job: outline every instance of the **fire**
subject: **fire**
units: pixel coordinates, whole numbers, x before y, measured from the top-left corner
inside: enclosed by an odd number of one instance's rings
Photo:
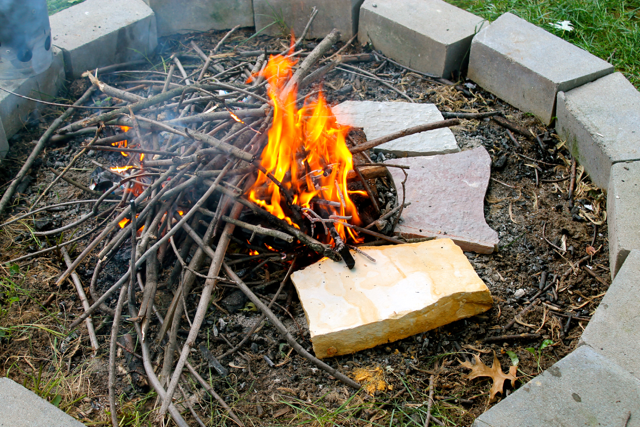
[[[246,123],[243,121],[235,114],[230,110],[228,110],[229,113],[232,119],[239,123],[244,124]]]
[[[130,221],[129,219],[125,218],[118,223],[120,227],[120,228],[124,228]]]
[[[250,250],[249,253],[249,255],[254,256],[259,255],[259,252],[256,250]]]
[[[121,140],[123,141],[119,141],[112,143],[112,146],[120,148],[127,148],[128,146],[128,141],[126,140]],[[126,126],[119,126],[122,131],[127,133],[130,129],[130,127]],[[121,153],[124,157],[128,157],[128,154],[125,152],[121,152]]]
[[[115,167],[108,168],[112,171],[119,173],[121,173],[131,169],[135,167],[130,165],[129,166]]]
[[[273,123],[268,133],[268,143],[261,155],[261,165],[290,192],[294,204],[301,208],[312,209],[311,202],[315,198],[338,202],[340,207],[325,206],[330,214],[351,218],[350,222],[359,224],[360,220],[355,206],[350,198],[347,183],[347,173],[353,169],[353,159],[345,141],[349,128],[339,126],[322,93],[314,103],[308,97],[302,109],[298,110],[296,106],[297,90],[284,90],[291,77],[295,61],[279,55],[271,57],[266,67],[261,73],[269,82],[268,94],[274,105]],[[248,192],[248,198],[258,204],[269,212],[295,226],[294,222],[285,211],[288,207],[280,188],[263,173],[259,172],[256,182]],[[348,234],[353,240],[358,240],[357,234],[336,221],[335,228],[344,240]]]

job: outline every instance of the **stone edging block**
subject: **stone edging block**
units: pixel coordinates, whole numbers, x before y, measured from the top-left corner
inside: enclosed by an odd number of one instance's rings
[[[515,426],[538,427],[561,426],[624,426],[630,411],[632,416],[628,419],[627,427],[640,427],[640,381],[607,358],[599,354],[588,346],[581,346],[505,399],[499,404],[493,407],[476,419],[473,427],[511,427]]]
[[[437,76],[449,79],[464,67],[473,35],[486,23],[483,19],[440,0],[366,0],[360,9],[359,38],[360,43],[371,42],[375,48],[391,58],[411,68]]]
[[[85,71],[100,67],[139,59],[152,54],[157,46],[156,19],[152,9],[142,0],[110,0],[106,6],[104,0],[87,0],[82,3],[52,15],[50,19],[54,45],[64,50],[66,70],[69,77],[79,78]]]
[[[164,36],[183,33],[230,29],[236,26],[245,27],[254,27],[254,17],[251,0],[190,0],[186,2],[182,0],[144,0],[153,10],[156,16],[158,36]]]
[[[54,47],[53,52],[54,57],[51,66],[44,72],[35,76],[23,79],[7,80],[0,80],[0,87],[22,95],[43,100],[47,100],[51,101],[61,88],[65,82],[64,63],[62,51]],[[6,138],[8,139],[21,129],[27,121],[30,114],[40,107],[36,102],[15,96],[4,91],[0,91],[0,120],[3,126]]]
[[[569,90],[610,73],[614,70],[612,65],[544,30],[510,13],[505,13],[474,37],[471,48],[468,77],[485,89],[523,111],[534,113],[544,124],[550,124],[553,120],[557,92]]]
[[[21,427],[84,427],[84,425],[48,402],[38,396],[34,393],[8,378],[0,378],[0,426]]]
[[[640,94],[621,73],[614,73],[570,91],[558,93],[557,121],[556,128],[559,136],[567,140],[568,147],[579,163],[583,165],[593,181],[598,187],[606,189],[609,185],[611,166],[618,161],[640,160]]]
[[[301,34],[309,20],[314,7],[318,8],[318,13],[309,30],[306,38],[318,39],[322,38],[328,34],[335,28],[340,31],[341,40],[349,40],[358,30],[358,24],[359,10],[363,0],[325,0],[321,2],[314,0],[253,0],[254,17],[256,30],[262,34],[288,36],[291,28],[296,36]]]
[[[628,256],[619,272],[609,288],[583,333],[581,337],[581,342],[590,346],[600,354],[612,360],[640,380],[640,360],[638,356],[640,352],[640,330],[638,326],[638,307],[640,303],[640,250],[633,250]]]
[[[640,210],[640,162],[627,162],[614,164],[611,170],[607,201],[608,229],[608,234],[610,257],[610,270],[612,278],[616,276],[628,255],[633,249],[640,249],[640,218],[638,214]]]

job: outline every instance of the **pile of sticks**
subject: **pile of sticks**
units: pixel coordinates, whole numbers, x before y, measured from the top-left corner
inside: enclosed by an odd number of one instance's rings
[[[81,202],[93,204],[91,210],[80,218],[54,230],[35,232],[37,236],[53,236],[76,229],[90,220],[95,225],[87,232],[29,257],[48,251],[60,251],[68,267],[57,280],[58,286],[71,278],[80,296],[85,311],[70,325],[72,330],[85,323],[94,352],[99,349],[91,316],[99,311],[113,317],[109,354],[109,394],[113,426],[118,426],[115,386],[115,369],[118,340],[124,310],[138,335],[144,370],[161,403],[158,415],[163,416],[168,412],[179,427],[188,425],[173,401],[187,371],[223,406],[238,425],[244,425],[189,361],[215,289],[223,284],[240,289],[300,355],[350,387],[359,388],[359,384],[308,353],[292,336],[271,309],[296,265],[294,255],[300,248],[338,261],[349,256],[349,251],[322,242],[263,210],[243,195],[262,167],[258,158],[267,141],[273,108],[265,93],[268,82],[256,77],[251,84],[244,83],[249,75],[256,75],[265,65],[269,54],[295,55],[302,59],[288,85],[302,90],[342,63],[372,60],[371,55],[340,55],[341,50],[325,58],[340,37],[335,29],[309,53],[300,48],[304,33],[290,51],[276,52],[231,50],[217,53],[235,29],[230,31],[208,55],[191,42],[192,55],[174,55],[168,71],[127,71],[127,75],[140,74],[144,79],[117,82],[120,87],[105,82],[104,76],[115,75],[127,63],[86,73],[92,84],[85,94],[51,125],[0,202],[0,213],[6,208],[18,184],[47,142],[90,136],[78,152],[24,215],[11,218],[14,222],[48,208],[36,207],[56,182],[63,178],[95,198]],[[131,169],[117,177],[107,191],[97,192],[64,176],[84,154],[100,150],[126,153]],[[241,277],[240,270],[256,263],[279,262],[283,267],[279,288],[270,303],[263,302]],[[129,269],[101,295],[95,284],[108,263],[124,247],[131,251]],[[154,306],[166,252],[176,259],[168,281],[177,282],[172,302],[166,311]],[[352,176],[367,190],[380,220],[400,214],[405,202],[391,211],[381,211],[367,182],[379,173],[380,166],[356,166]],[[289,255],[273,252],[234,237],[236,227],[290,244]],[[457,118],[411,129],[351,147],[352,153],[363,153],[376,146],[402,136],[458,124]],[[75,269],[94,260],[89,302]],[[164,345],[164,359],[159,376],[151,362],[152,345]],[[182,343],[177,335],[183,315],[191,316],[188,338]],[[231,242],[259,253],[251,256],[226,253]],[[78,241],[89,241],[80,254],[72,259],[65,247]],[[358,226],[357,231],[397,244],[405,242]],[[200,290],[197,307],[189,312],[184,299],[194,290]],[[117,105],[83,105],[100,94]],[[76,110],[88,111],[82,119],[62,126]],[[252,332],[222,356],[231,355],[247,341]],[[243,211],[261,223],[257,225],[240,220]],[[200,62],[189,74],[185,62]],[[129,141],[128,147],[111,145],[121,140]],[[201,288],[196,283],[198,278],[205,280]],[[127,126],[129,130],[121,133],[119,126]],[[115,298],[115,309],[108,306]]]

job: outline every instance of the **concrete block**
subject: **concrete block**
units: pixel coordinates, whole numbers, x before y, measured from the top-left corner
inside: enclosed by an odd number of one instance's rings
[[[505,13],[474,37],[471,48],[468,77],[490,92],[523,111],[533,113],[545,124],[551,123],[555,113],[556,95],[558,91],[567,91],[610,73],[614,70],[612,65],[542,29],[510,13]]]
[[[594,183],[599,187],[605,189],[609,186],[611,167],[613,163],[640,159],[640,94],[621,73],[614,73],[593,82],[567,92],[559,92],[558,97],[557,118],[556,129],[560,137],[567,140],[568,147],[576,158],[585,168]]]
[[[443,120],[441,113],[434,104],[417,104],[401,102],[351,101],[347,101],[331,108],[339,124],[363,128],[368,140],[385,136],[391,133],[419,125],[426,124]],[[420,156],[455,152],[459,151],[455,137],[449,128],[443,128],[397,139],[373,148],[377,152],[389,152],[401,157],[410,156]]]
[[[306,38],[322,39],[335,28],[339,30],[341,35],[341,40],[349,40],[358,30],[359,10],[363,0],[253,0],[254,17],[256,30],[262,34],[277,35],[289,35],[292,28],[296,36],[302,34],[314,7],[318,8],[318,13],[312,24]]]
[[[499,240],[498,234],[487,225],[484,216],[484,198],[489,183],[491,168],[491,157],[484,147],[458,153],[435,156],[388,160],[385,164],[406,165],[410,167],[405,185],[406,201],[412,204],[403,210],[402,219],[396,228],[396,233],[408,237],[434,237],[451,239],[465,251],[474,251],[480,253],[492,253]],[[405,178],[404,172],[396,168],[389,168],[399,195],[402,201],[402,182]]]
[[[42,100],[47,100],[52,101],[65,82],[65,78],[63,54],[60,49],[53,48],[53,61],[50,67],[44,72],[26,79],[6,80],[0,80],[0,87],[22,95]],[[29,114],[41,106],[41,104],[22,98],[16,96],[0,90],[0,118],[7,138],[9,138],[19,131],[26,122]]]
[[[630,252],[635,249],[640,249],[640,218],[638,214],[640,207],[640,162],[615,163],[612,168],[608,191],[607,206],[608,231],[611,277],[615,277]]]
[[[634,376],[640,380],[640,331],[638,327],[638,307],[640,303],[640,250],[633,250],[627,257],[620,270],[584,331],[581,337],[581,341],[587,344],[600,354],[610,359]]]
[[[361,7],[358,39],[363,44],[369,42],[384,54],[408,67],[448,79],[452,79],[452,74],[464,68],[473,35],[480,30],[485,21],[481,18],[440,0],[366,0]]]
[[[144,0],[154,11],[156,18],[158,34],[160,36],[193,32],[202,32],[212,30],[221,30],[230,29],[236,26],[247,27],[254,27],[254,18],[251,0],[192,0],[188,1],[180,0]]]
[[[152,9],[142,0],[110,0],[108,4],[101,0],[87,0],[82,3],[52,15],[50,19],[54,45],[64,50],[67,75],[77,78],[85,71],[108,65],[126,62],[152,55],[157,46],[156,19]]]
[[[0,119],[0,159],[1,159],[5,158],[9,150],[9,146],[7,137],[2,124],[2,122]]]
[[[588,346],[582,346],[519,389],[476,419],[473,427],[510,427],[514,426],[527,427],[570,426],[619,426],[640,427],[640,382],[613,362],[597,353]]]
[[[84,425],[59,409],[36,395],[36,394],[20,385],[8,378],[0,378],[0,427],[84,427]]]
[[[419,243],[391,246],[364,247],[360,248],[376,261],[371,261],[358,253],[353,254],[356,261],[355,267],[350,271],[343,262],[335,262],[326,258],[302,270],[293,273],[292,280],[297,290],[307,318],[314,350],[317,357],[322,358],[351,353],[408,337],[489,310],[492,305],[492,299],[488,289],[478,276],[461,249],[448,239],[442,239]]]

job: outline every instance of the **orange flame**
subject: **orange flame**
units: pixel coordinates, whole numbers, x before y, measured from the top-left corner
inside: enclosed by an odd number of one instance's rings
[[[126,140],[116,142],[112,143],[112,146],[120,148],[127,148],[128,146],[128,141]],[[127,133],[130,129],[130,127],[126,126],[119,126],[122,131]],[[128,154],[125,152],[121,152],[121,153],[124,157],[128,157]]]
[[[229,113],[232,119],[239,123],[244,124],[246,123],[240,119],[237,115],[232,112],[233,111],[228,110]]]
[[[311,201],[315,197],[340,203],[340,208],[326,207],[333,214],[341,216],[352,216],[351,223],[359,224],[360,220],[355,206],[349,196],[350,192],[347,186],[347,172],[353,169],[352,155],[346,145],[345,138],[349,130],[347,127],[339,127],[322,93],[314,103],[307,98],[302,109],[298,110],[296,106],[297,90],[284,90],[292,75],[292,71],[295,61],[279,55],[272,56],[261,74],[269,83],[268,94],[274,105],[273,123],[268,133],[268,143],[261,155],[261,165],[293,195],[293,204],[303,208],[310,208]],[[274,215],[294,225],[283,208],[286,204],[280,189],[264,173],[259,172],[257,180],[247,194],[250,199]],[[335,228],[344,240],[347,234],[354,240],[359,240],[355,233],[340,223],[335,223]]]
[[[130,169],[134,168],[134,166],[132,166],[128,165],[130,166],[114,167],[108,168],[112,171],[119,173],[126,171]]]
[[[130,221],[129,219],[125,218],[118,223],[120,227],[120,228],[124,228]]]
[[[258,255],[259,255],[259,252],[256,250],[250,250],[249,253],[249,255],[253,256]]]

